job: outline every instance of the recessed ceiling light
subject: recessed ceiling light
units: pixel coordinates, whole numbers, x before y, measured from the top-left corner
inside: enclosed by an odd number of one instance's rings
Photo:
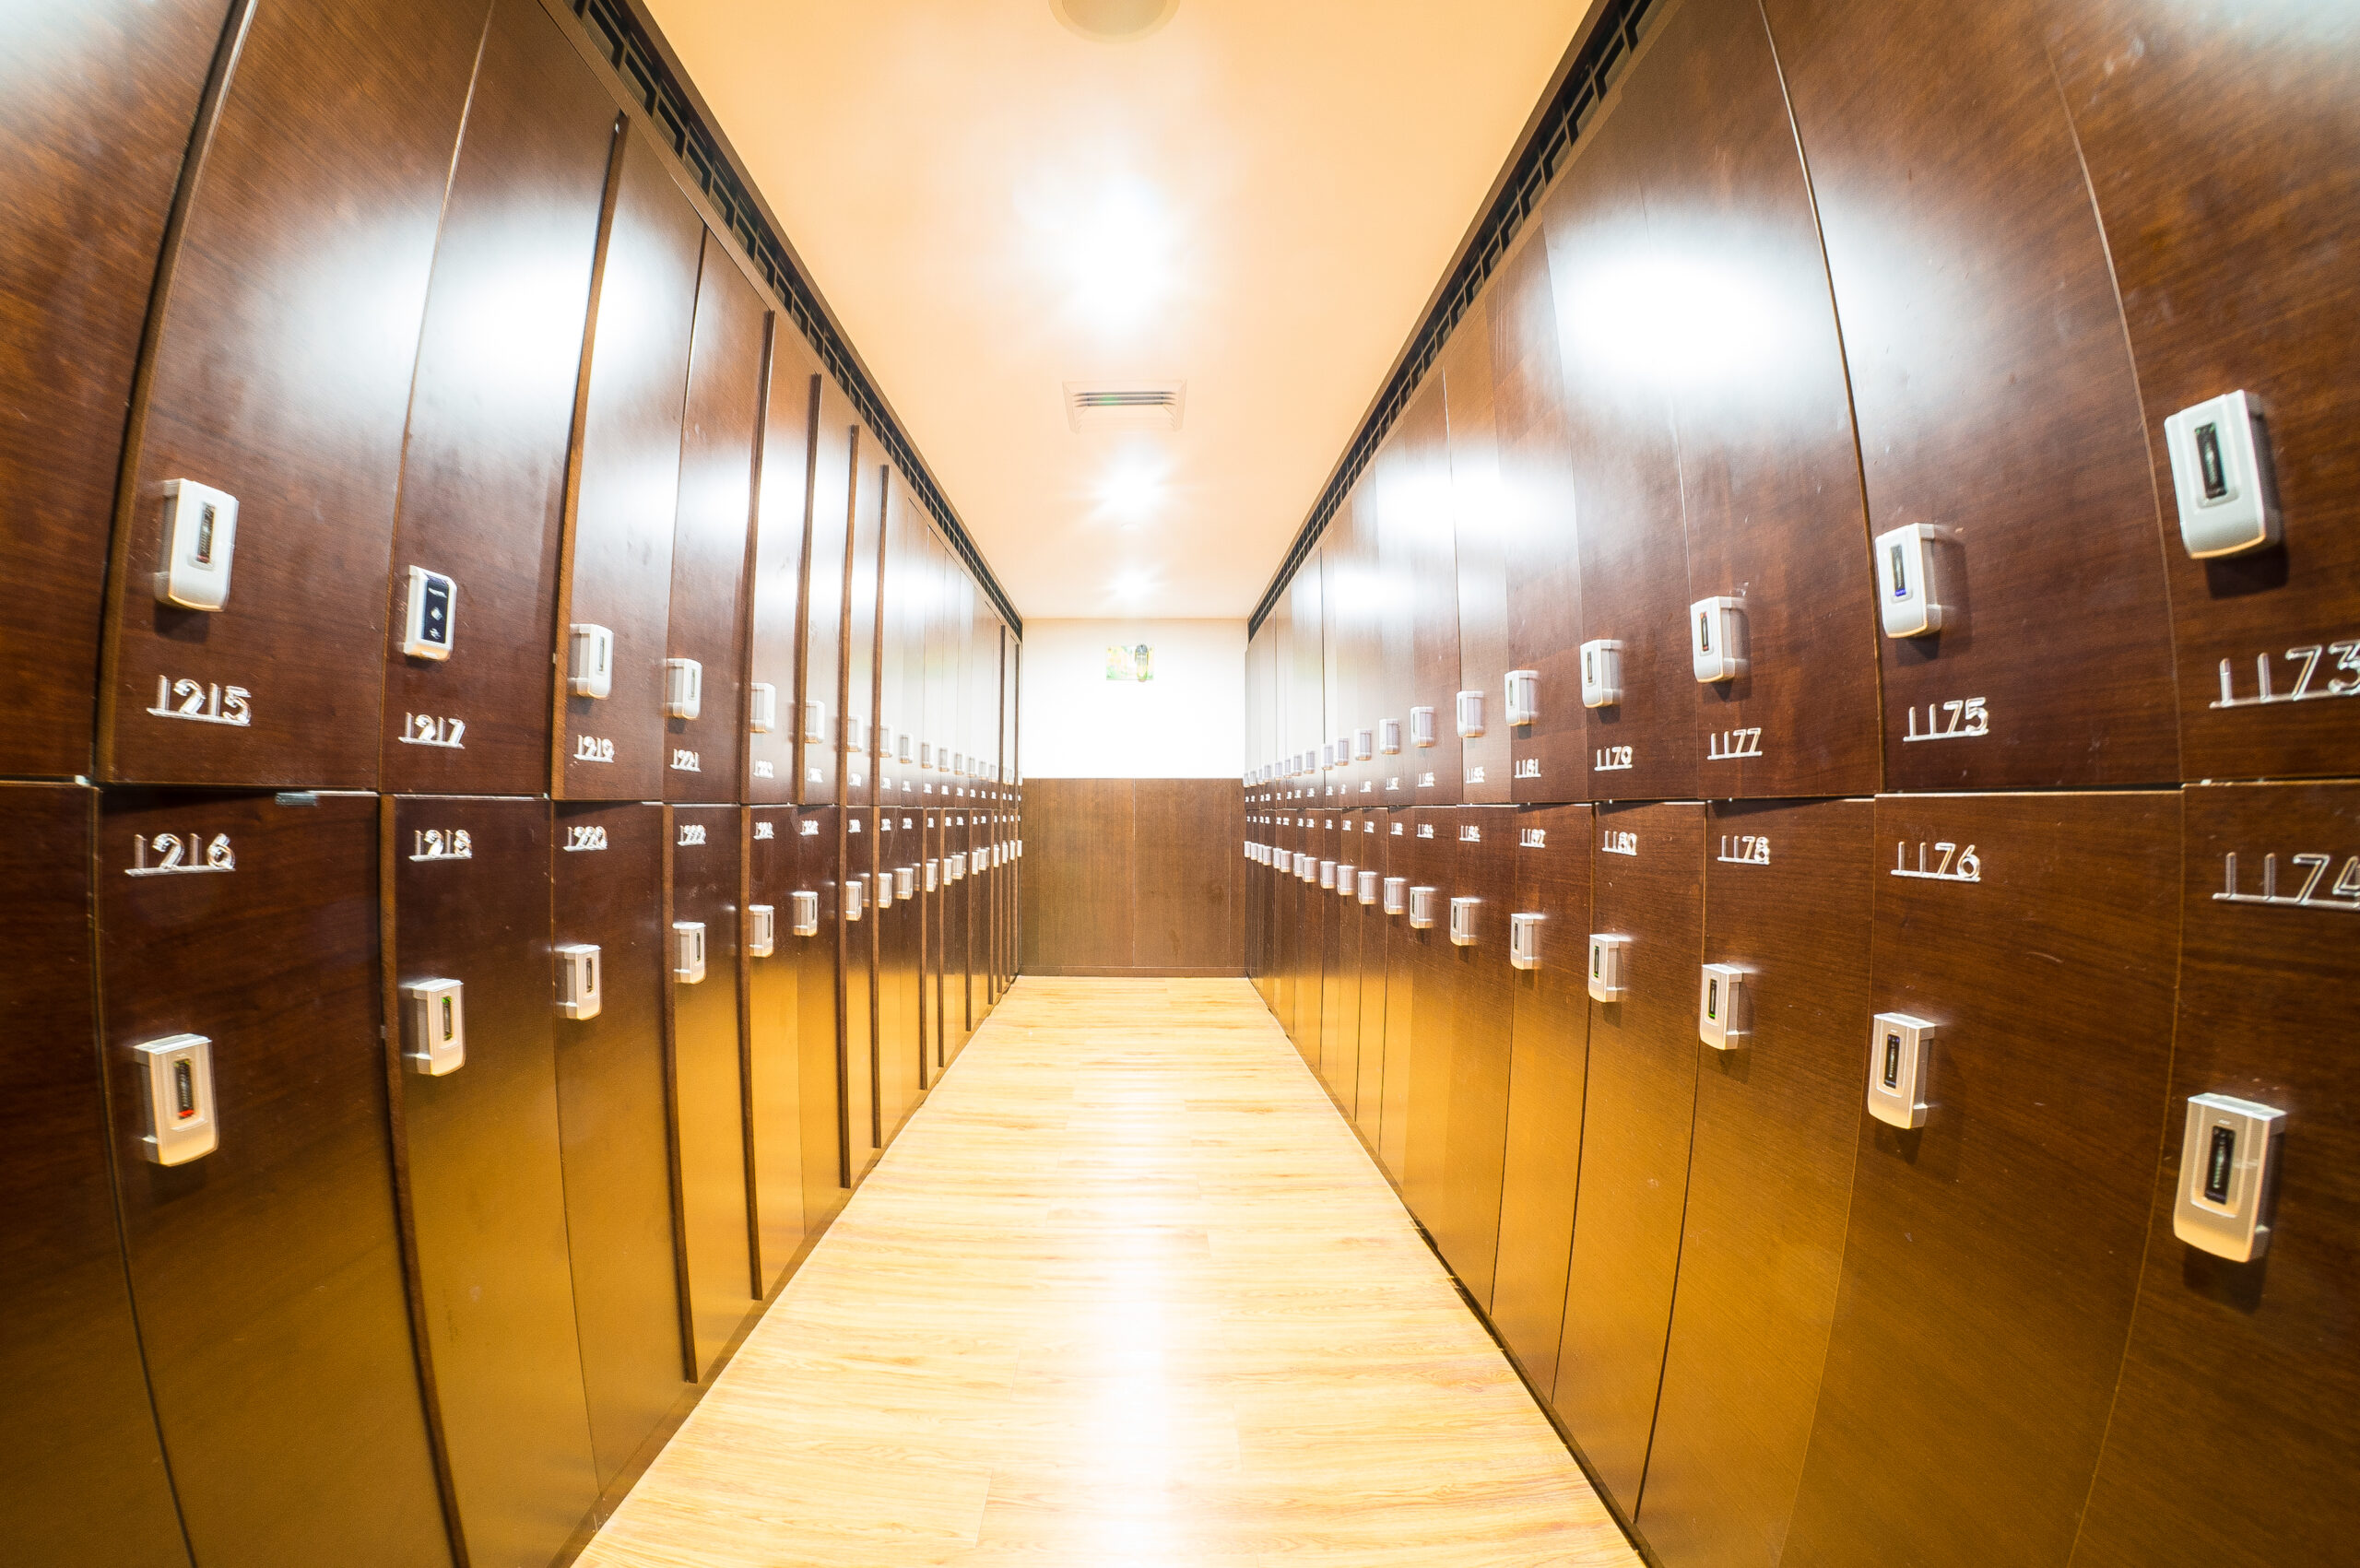
[[[1050,0],[1050,9],[1061,23],[1078,35],[1099,41],[1130,41],[1145,37],[1161,28],[1176,9],[1177,0]]]

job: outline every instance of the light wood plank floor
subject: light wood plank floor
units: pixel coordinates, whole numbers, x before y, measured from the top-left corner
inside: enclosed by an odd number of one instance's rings
[[[1637,1559],[1357,1141],[1245,981],[1022,980],[886,1154],[711,1392],[581,1560],[603,1567],[965,1564],[1080,1568],[1322,1564],[1410,1568],[1525,1564],[1636,1564]]]

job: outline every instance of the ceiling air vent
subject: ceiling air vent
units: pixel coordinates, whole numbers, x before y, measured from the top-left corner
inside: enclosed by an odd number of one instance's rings
[[[1185,381],[1153,383],[1140,382],[1104,384],[1064,383],[1069,424],[1077,433],[1101,430],[1177,430],[1181,425],[1185,401]]]

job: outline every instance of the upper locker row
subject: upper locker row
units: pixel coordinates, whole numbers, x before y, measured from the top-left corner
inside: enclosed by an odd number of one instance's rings
[[[218,0],[110,0],[0,28],[30,73],[0,115],[0,186],[12,218],[0,237],[9,351],[0,357],[0,555],[15,590],[0,607],[0,774],[140,784],[338,787],[693,802],[878,802],[880,781],[914,803],[910,773],[996,774],[1003,628],[848,397],[674,179],[673,166],[535,0],[441,0],[392,12],[343,0],[251,8]]]
[[[2189,7],[2161,0],[2015,0],[1963,9],[1825,0],[1658,0],[1611,89],[1339,507],[1254,643],[1254,775],[1334,800],[1388,805],[1828,795],[1907,789],[2068,786],[2360,773],[2360,696],[2359,284],[2347,258],[2360,231],[2360,20],[2336,7]]]

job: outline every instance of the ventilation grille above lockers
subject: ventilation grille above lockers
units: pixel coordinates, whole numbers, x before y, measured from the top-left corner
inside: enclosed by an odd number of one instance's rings
[[[1069,425],[1077,433],[1101,430],[1145,429],[1177,430],[1181,425],[1185,405],[1186,382],[1176,381],[1091,384],[1068,381],[1064,387]]]

